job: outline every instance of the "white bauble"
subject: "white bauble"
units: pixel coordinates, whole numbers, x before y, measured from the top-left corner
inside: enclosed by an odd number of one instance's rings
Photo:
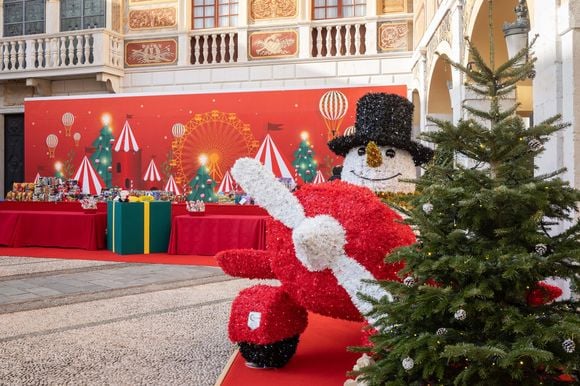
[[[406,358],[402,360],[402,365],[405,370],[411,370],[414,366],[414,361],[412,358],[408,357],[406,357]]]

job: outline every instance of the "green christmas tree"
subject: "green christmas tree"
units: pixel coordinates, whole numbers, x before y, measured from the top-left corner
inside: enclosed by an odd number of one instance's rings
[[[419,233],[416,244],[398,250],[388,257],[388,261],[406,261],[406,266],[399,274],[403,282],[383,283],[385,289],[394,294],[395,302],[375,301],[372,313],[378,333],[371,338],[377,363],[363,369],[361,376],[371,385],[546,385],[561,384],[567,378],[577,385],[580,363],[580,318],[577,298],[557,302],[551,301],[550,288],[538,283],[549,277],[569,278],[577,290],[580,279],[580,228],[577,222],[557,236],[553,224],[570,222],[580,200],[580,193],[558,177],[562,169],[546,175],[534,175],[533,161],[551,135],[566,126],[556,116],[527,129],[516,113],[517,105],[504,107],[506,96],[513,95],[516,84],[532,74],[535,59],[525,60],[530,51],[528,47],[512,59],[495,68],[493,61],[493,45],[490,45],[490,64],[485,62],[476,48],[467,42],[472,61],[477,65],[468,68],[456,63],[450,64],[466,75],[468,88],[488,103],[483,109],[464,105],[472,117],[456,123],[433,119],[440,129],[425,135],[425,139],[434,144],[439,157],[417,181],[418,194],[412,201],[409,222]],[[471,161],[464,166],[448,154],[461,155]]]
[[[313,181],[316,175],[317,163],[313,158],[314,156],[314,152],[308,140],[308,135],[305,133],[303,133],[301,142],[298,148],[294,153],[294,160],[292,164],[295,169],[304,182],[308,183]]]
[[[111,188],[112,178],[109,168],[112,163],[112,155],[111,142],[114,138],[113,134],[108,122],[104,122],[104,124],[100,131],[99,136],[93,141],[92,146],[94,148],[94,152],[90,157],[91,162],[95,170],[101,177],[107,188]]]
[[[216,182],[212,179],[206,166],[203,163],[198,169],[194,178],[190,181],[189,185],[192,189],[191,193],[188,195],[187,200],[191,201],[195,201],[200,200],[206,202],[217,202],[217,197],[215,191]]]

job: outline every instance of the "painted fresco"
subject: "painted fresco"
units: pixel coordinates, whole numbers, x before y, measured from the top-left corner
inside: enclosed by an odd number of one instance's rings
[[[125,45],[125,65],[128,67],[168,65],[175,64],[177,60],[177,43],[176,39],[166,39],[164,40],[149,40],[127,41]]]
[[[30,99],[25,102],[25,179],[32,182],[36,175],[70,178],[86,155],[107,185],[138,188],[145,187],[143,176],[153,159],[162,177],[163,186],[172,175],[180,187],[186,186],[194,176],[203,159],[213,179],[219,184],[235,161],[242,156],[253,157],[264,152],[259,150],[269,133],[268,142],[281,153],[281,160],[289,169],[298,183],[303,183],[293,165],[295,152],[304,143],[308,144],[317,170],[326,180],[331,174],[332,167],[341,164],[342,160],[331,152],[326,145],[328,140],[343,133],[346,128],[354,124],[357,99],[368,92],[390,92],[406,96],[407,86],[391,86],[281,91],[237,92],[207,94],[116,96]]]
[[[284,31],[252,32],[249,37],[249,56],[253,59],[264,59],[296,56],[298,49],[298,36],[296,31],[292,30],[287,30]]]
[[[129,13],[129,28],[132,30],[151,29],[158,28],[167,28],[176,26],[177,22],[177,10],[173,7],[167,7],[163,8],[158,8],[142,10],[131,10]]]
[[[296,17],[296,0],[251,0],[250,5],[250,15],[253,20],[284,18]]]
[[[382,23],[379,28],[379,51],[408,50],[409,32],[409,27],[407,23]]]

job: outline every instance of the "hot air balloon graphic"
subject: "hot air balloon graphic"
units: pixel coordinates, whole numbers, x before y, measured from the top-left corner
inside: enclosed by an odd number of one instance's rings
[[[324,119],[328,132],[328,138],[329,140],[336,137],[343,118],[345,116],[348,109],[348,101],[346,96],[341,91],[327,91],[321,98],[319,104],[319,110]]]
[[[49,153],[48,154],[49,158],[54,158],[55,152],[55,150],[58,144],[58,137],[54,134],[49,134],[46,138],[46,144],[48,148]]]
[[[356,133],[356,129],[355,126],[349,126],[344,130],[343,135],[346,136],[350,136],[355,134]]]
[[[76,147],[78,147],[80,142],[81,136],[82,135],[78,132],[75,132],[73,135],[73,139]]]
[[[181,123],[175,123],[172,127],[171,131],[172,131],[173,136],[176,138],[182,138],[185,133],[185,126]]]
[[[65,128],[65,136],[71,136],[71,128],[74,122],[75,117],[72,113],[68,112],[67,112],[63,114],[62,118],[62,122]]]

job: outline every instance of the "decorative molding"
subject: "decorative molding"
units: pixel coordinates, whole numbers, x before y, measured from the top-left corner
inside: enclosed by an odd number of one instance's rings
[[[282,30],[278,31],[263,31],[250,33],[248,38],[249,44],[248,43],[249,57],[252,59],[265,59],[289,57],[296,57],[298,50],[298,33],[294,30]]]
[[[466,0],[464,7],[463,20],[463,36],[468,36],[469,31],[468,30],[470,23],[471,16],[474,10],[476,0]]]
[[[451,18],[450,13],[448,10],[442,19],[442,20],[435,31],[428,44],[426,50],[426,73],[430,74],[432,64],[434,63],[434,59],[435,51],[439,45],[443,41],[447,41],[452,47],[453,40],[451,30]]]
[[[389,13],[406,13],[407,11],[407,0],[383,0],[382,4],[382,13],[386,14]]]
[[[129,0],[129,5],[139,5],[148,4],[163,3],[167,3],[169,2],[174,3],[177,1],[173,0]]]
[[[297,9],[296,0],[251,0],[250,5],[250,17],[254,20],[270,19],[283,18],[289,18],[296,17],[297,13]]]
[[[380,52],[399,50],[406,51],[410,49],[409,44],[409,36],[410,30],[408,22],[402,23],[384,23],[380,24],[378,32],[378,47]]]
[[[177,41],[176,37],[171,39],[155,40],[147,40],[127,41],[125,44],[125,67],[131,67],[153,66],[168,65],[172,65],[176,63],[177,59]]]
[[[176,27],[177,21],[177,11],[175,7],[166,7],[164,8],[157,8],[141,10],[130,10],[128,18],[129,20],[128,25],[131,30],[135,30]]]

